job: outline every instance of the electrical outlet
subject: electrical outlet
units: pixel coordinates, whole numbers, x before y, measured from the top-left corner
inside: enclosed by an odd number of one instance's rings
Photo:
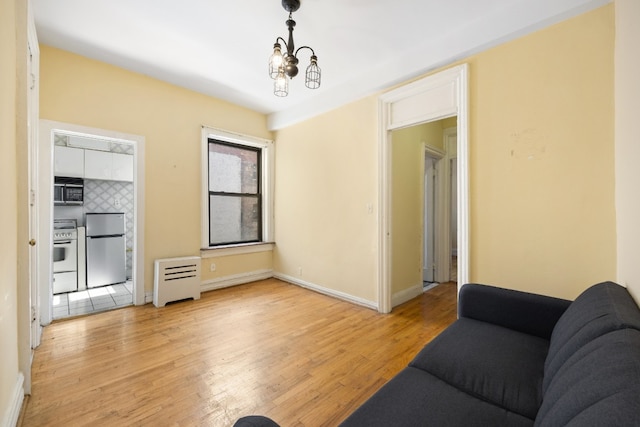
[[[116,208],[120,208],[121,206],[121,202],[119,197],[117,195],[114,199],[114,205]]]
[[[302,267],[298,267],[298,275],[301,276],[302,276]]]
[[[211,263],[210,266],[210,270],[211,272],[216,271],[216,265],[215,263]]]

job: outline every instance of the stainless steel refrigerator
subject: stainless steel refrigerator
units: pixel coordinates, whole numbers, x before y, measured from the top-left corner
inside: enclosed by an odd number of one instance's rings
[[[86,213],[86,258],[87,288],[93,288],[113,284],[126,282],[126,255],[125,232],[125,213]]]

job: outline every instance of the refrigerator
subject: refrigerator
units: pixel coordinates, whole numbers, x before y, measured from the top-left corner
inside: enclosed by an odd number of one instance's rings
[[[86,232],[86,263],[87,287],[92,288],[126,282],[126,254],[125,231],[125,213],[87,213],[85,222]]]

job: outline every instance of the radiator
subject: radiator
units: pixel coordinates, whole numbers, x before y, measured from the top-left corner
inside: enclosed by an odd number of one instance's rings
[[[154,267],[154,287],[153,302],[156,307],[163,307],[169,302],[192,298],[195,300],[200,299],[200,285],[201,281],[200,270],[200,257],[183,257],[179,258],[161,259],[155,260]]]

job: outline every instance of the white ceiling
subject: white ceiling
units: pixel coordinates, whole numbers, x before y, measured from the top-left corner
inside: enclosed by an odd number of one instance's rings
[[[322,86],[312,91],[304,86],[304,72],[309,60],[307,50],[300,53],[300,74],[290,84],[288,98],[273,96],[273,82],[267,74],[267,64],[277,35],[286,39],[287,31],[285,24],[288,14],[276,0],[33,0],[37,32],[41,43],[109,63],[268,114],[270,128],[277,129],[337,107],[487,48],[603,5],[610,0],[302,0],[300,9],[292,15],[297,24],[294,34],[295,46],[309,45],[315,50],[322,73]]]

